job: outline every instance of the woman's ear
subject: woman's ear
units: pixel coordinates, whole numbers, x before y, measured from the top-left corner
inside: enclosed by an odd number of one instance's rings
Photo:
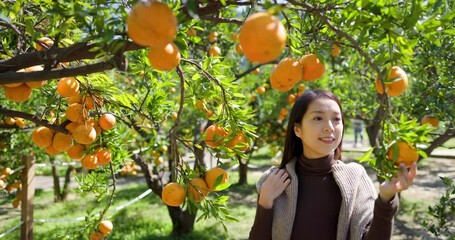
[[[294,125],[294,132],[297,137],[301,138],[301,135],[302,133],[300,124],[296,123]]]

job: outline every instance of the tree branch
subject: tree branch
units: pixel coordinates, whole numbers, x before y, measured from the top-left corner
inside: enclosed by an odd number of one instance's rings
[[[60,125],[53,124],[47,120],[42,119],[34,115],[28,113],[7,109],[3,108],[0,104],[0,115],[2,115],[12,117],[19,117],[30,121],[38,125],[44,126],[56,131],[67,134],[69,133],[67,129],[65,128],[66,124],[67,123],[63,123]]]

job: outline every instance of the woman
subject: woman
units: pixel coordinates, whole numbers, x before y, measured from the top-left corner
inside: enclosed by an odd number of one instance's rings
[[[264,173],[257,183],[257,188],[259,193],[257,211],[254,223],[250,232],[250,239],[312,239],[321,240],[326,239],[349,240],[366,239],[390,239],[393,225],[393,217],[397,211],[398,205],[397,193],[409,187],[412,183],[417,171],[415,162],[409,172],[402,164],[396,178],[382,183],[377,194],[374,185],[363,167],[356,163],[345,164],[341,161],[341,147],[344,130],[344,121],[340,102],[333,93],[320,90],[306,92],[295,102],[290,115],[283,157],[279,168],[273,167]]]

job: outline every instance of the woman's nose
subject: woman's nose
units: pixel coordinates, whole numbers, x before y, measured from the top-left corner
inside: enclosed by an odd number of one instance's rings
[[[334,130],[333,124],[330,122],[329,122],[325,125],[324,130],[326,132],[333,132]]]

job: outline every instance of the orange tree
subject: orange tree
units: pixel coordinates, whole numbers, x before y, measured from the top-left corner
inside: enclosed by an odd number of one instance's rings
[[[398,141],[405,141],[412,145],[429,142],[432,149],[453,135],[453,99],[452,68],[448,67],[453,60],[454,15],[446,9],[453,9],[453,3],[426,1],[399,2],[389,1],[287,1],[279,4],[268,1],[255,2],[198,0],[150,2],[126,1],[113,4],[107,1],[18,1],[0,2],[0,25],[2,33],[0,70],[2,130],[2,168],[20,166],[20,162],[11,160],[33,152],[44,162],[49,154],[60,156],[59,160],[78,159],[91,174],[77,174],[81,191],[96,192],[106,205],[99,218],[92,212],[83,231],[73,234],[97,234],[97,228],[115,199],[115,178],[117,172],[135,173],[134,165],[124,159],[132,159],[143,171],[149,187],[159,196],[168,182],[180,184],[188,194],[180,206],[167,206],[174,225],[173,234],[180,235],[192,231],[197,209],[203,211],[202,218],[211,216],[223,221],[233,219],[226,210],[226,198],[221,193],[205,188],[202,182],[208,169],[204,158],[208,152],[222,168],[231,161],[240,161],[244,174],[248,157],[257,147],[270,144],[274,153],[279,151],[287,125],[286,116],[295,98],[306,89],[327,88],[341,97],[348,117],[357,112],[363,113],[368,123],[367,131],[376,156],[369,161],[381,172],[389,149]],[[59,144],[32,143],[30,136],[40,125],[49,128],[53,139],[56,133],[69,134],[76,149],[67,149]],[[444,130],[433,131],[446,138],[437,141],[425,136],[435,128],[420,127],[413,121],[399,116],[401,112],[419,121],[426,113],[437,116]],[[206,131],[212,124],[223,128],[208,141]],[[24,118],[28,127],[11,127],[11,118]],[[118,124],[103,120],[105,112],[113,115]],[[390,73],[393,66],[399,66],[407,75]],[[226,187],[221,176],[216,182],[220,191]],[[402,86],[395,95],[388,89],[397,85]],[[180,203],[181,196],[176,196],[174,204]],[[21,145],[21,151],[11,151]]]

